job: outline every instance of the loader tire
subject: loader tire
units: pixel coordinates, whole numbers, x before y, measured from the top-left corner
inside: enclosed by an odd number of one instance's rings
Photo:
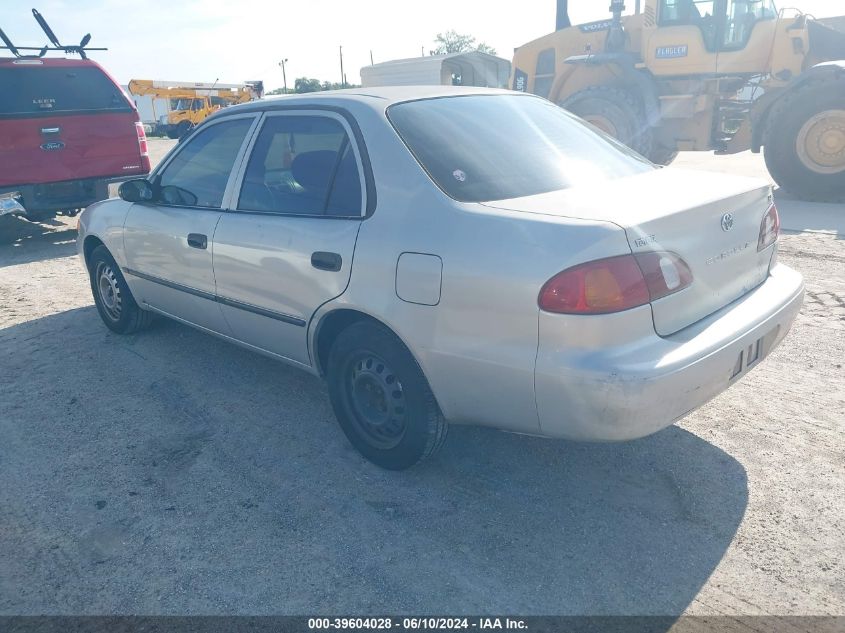
[[[807,86],[783,97],[773,108],[768,118],[764,139],[764,158],[771,176],[781,188],[804,200],[823,202],[845,202],[845,79],[826,79],[812,82]]]
[[[610,86],[592,86],[576,93],[564,100],[560,105],[618,140],[649,159],[655,148],[652,128],[648,124],[642,103],[630,91]]]
[[[176,138],[180,139],[186,135],[192,130],[194,126],[191,122],[187,121],[181,121],[176,128]]]
[[[672,163],[678,155],[679,151],[655,145],[651,152],[647,157],[654,163],[660,165],[668,165]]]

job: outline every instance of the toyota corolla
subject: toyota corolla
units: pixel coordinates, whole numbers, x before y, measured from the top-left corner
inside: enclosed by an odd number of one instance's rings
[[[80,219],[79,246],[99,314],[110,330],[127,335],[148,326],[156,315],[172,318],[325,378],[336,417],[349,440],[368,459],[384,468],[404,469],[433,454],[444,442],[448,424],[479,424],[522,433],[590,441],[620,441],[653,434],[700,406],[757,366],[786,335],[803,301],[802,276],[777,261],[778,216],[768,184],[738,177],[658,167],[541,97],[502,91],[432,87],[401,87],[283,97],[224,109],[182,140],[149,177],[123,183],[119,197],[90,206]]]

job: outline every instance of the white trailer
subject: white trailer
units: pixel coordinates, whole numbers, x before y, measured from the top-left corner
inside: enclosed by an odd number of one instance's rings
[[[363,87],[369,87],[403,85],[458,85],[502,88],[507,86],[511,66],[508,60],[480,52],[468,52],[394,60],[363,67],[360,72]]]

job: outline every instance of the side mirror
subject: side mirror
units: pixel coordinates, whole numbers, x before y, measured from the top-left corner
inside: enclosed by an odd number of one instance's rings
[[[153,198],[153,188],[149,181],[145,179],[134,179],[123,182],[119,187],[118,192],[119,197],[125,201],[134,203],[143,202],[150,202]]]

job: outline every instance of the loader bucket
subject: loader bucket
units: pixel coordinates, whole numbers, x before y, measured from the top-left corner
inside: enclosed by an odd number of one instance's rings
[[[813,58],[823,61],[845,60],[845,17],[840,18],[831,18],[826,21],[809,20],[807,26],[809,39],[810,53]],[[839,26],[843,30],[837,30]]]

